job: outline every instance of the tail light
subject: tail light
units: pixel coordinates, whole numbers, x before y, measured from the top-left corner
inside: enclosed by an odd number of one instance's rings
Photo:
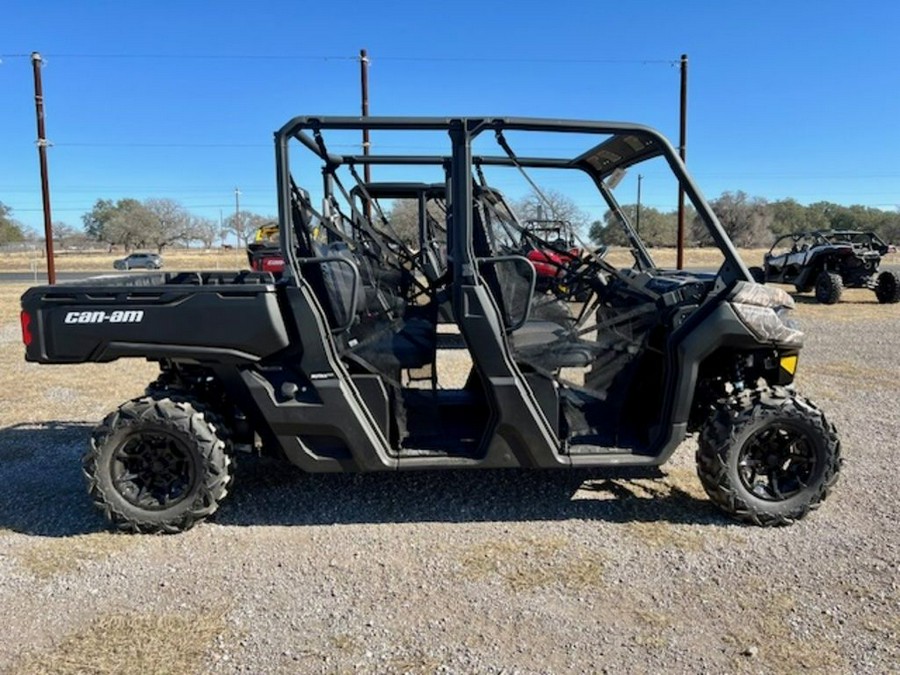
[[[33,338],[31,330],[31,324],[32,320],[30,314],[23,310],[20,316],[21,320],[22,338],[24,344],[27,348],[32,342]]]

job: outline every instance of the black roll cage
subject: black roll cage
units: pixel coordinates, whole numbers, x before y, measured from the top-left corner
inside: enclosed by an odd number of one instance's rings
[[[612,194],[605,181],[616,172],[652,157],[664,157],[725,259],[718,272],[719,283],[728,288],[738,280],[749,281],[751,276],[712,210],[670,143],[655,129],[630,123],[528,118],[346,117],[299,116],[292,119],[275,133],[279,220],[282,250],[291,271],[299,269],[292,223],[289,142],[294,138],[324,162],[326,174],[342,165],[422,165],[443,166],[450,176],[471,176],[475,165],[521,168],[578,169],[588,174],[611,209],[619,215],[636,251],[639,268],[652,267],[649,256]],[[327,150],[318,135],[325,130],[371,130],[447,131],[451,142],[451,156],[429,155],[336,154]],[[608,135],[607,139],[573,159],[546,157],[485,156],[472,157],[471,144],[478,135],[492,130],[501,141],[503,131],[528,131]],[[475,258],[472,248],[472,180],[450,180],[448,193],[453,227],[450,256],[460,264],[454,266],[454,275],[471,283],[475,276]]]

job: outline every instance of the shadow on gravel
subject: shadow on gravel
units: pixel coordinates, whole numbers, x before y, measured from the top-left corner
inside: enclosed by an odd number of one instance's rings
[[[342,523],[474,522],[583,519],[616,522],[661,522],[715,525],[732,524],[707,501],[663,480],[664,473],[657,471],[651,479],[645,470],[639,479],[622,470],[529,470],[437,471],[360,474],[305,474],[291,466],[273,459],[240,458],[234,486],[215,518],[222,525],[296,525]]]
[[[654,478],[630,478],[626,471],[572,470],[533,471],[519,470],[397,472],[365,474],[305,474],[285,462],[267,458],[239,457],[235,484],[214,518],[219,524],[237,526],[348,523],[473,522],[582,519],[616,522],[663,522],[717,525],[728,523],[705,499],[700,499],[662,478],[664,474],[656,470]],[[89,501],[81,471],[81,460],[92,424],[85,422],[48,422],[39,424],[18,424],[0,430],[0,528],[33,535],[62,537],[107,530],[107,522]]]
[[[816,298],[814,295],[791,293],[791,295],[797,304],[804,305],[823,305]],[[849,305],[862,306],[871,305],[875,306],[878,304],[873,293],[871,300],[861,300],[842,298],[836,305]]]
[[[105,521],[88,498],[81,470],[81,457],[86,447],[92,423],[51,421],[38,424],[18,424],[0,429],[0,528],[33,535],[63,537],[106,530]]]

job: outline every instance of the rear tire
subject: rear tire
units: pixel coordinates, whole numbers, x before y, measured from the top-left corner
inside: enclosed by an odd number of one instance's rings
[[[823,304],[836,304],[840,299],[843,288],[843,282],[840,275],[832,272],[822,271],[818,276],[816,281],[815,292],[816,299]]]
[[[173,533],[185,531],[215,512],[227,492],[231,477],[231,464],[222,430],[212,421],[216,418],[197,402],[187,397],[171,397],[161,393],[130,401],[108,416],[93,430],[89,449],[82,462],[90,494],[95,504],[119,530],[140,533]]]
[[[841,465],[840,444],[835,428],[812,403],[787,388],[751,390],[721,401],[702,429],[696,458],[699,478],[711,500],[717,507],[738,520],[762,526],[786,525],[804,517],[827,497],[838,478]]]
[[[897,272],[885,270],[878,275],[875,290],[876,297],[881,304],[892,304],[900,302],[900,276]]]

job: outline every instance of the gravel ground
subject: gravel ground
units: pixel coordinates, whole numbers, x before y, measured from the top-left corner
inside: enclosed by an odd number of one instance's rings
[[[801,359],[798,387],[823,407],[842,435],[846,463],[835,493],[815,514],[790,528],[762,529],[735,524],[720,516],[706,499],[693,472],[693,441],[687,441],[658,479],[628,480],[590,472],[460,472],[357,476],[304,475],[272,460],[244,460],[233,491],[214,520],[177,537],[111,535],[84,493],[79,462],[91,422],[69,421],[69,397],[49,398],[39,418],[0,429],[0,672],[434,672],[463,673],[624,672],[896,672],[900,661],[900,540],[895,482],[900,432],[896,346],[900,333],[895,311],[867,321],[836,321],[820,313],[803,319],[809,338]]]

